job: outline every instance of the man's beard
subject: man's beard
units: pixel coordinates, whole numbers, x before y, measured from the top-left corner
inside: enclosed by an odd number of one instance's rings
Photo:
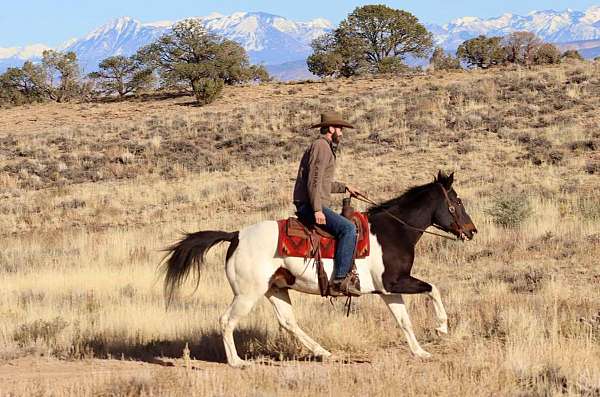
[[[334,132],[332,136],[332,142],[335,144],[339,145],[341,139],[337,132]]]
[[[340,136],[336,133],[335,132],[332,136],[332,142],[331,144],[333,153],[335,154],[338,152],[340,145],[340,140],[341,142]]]

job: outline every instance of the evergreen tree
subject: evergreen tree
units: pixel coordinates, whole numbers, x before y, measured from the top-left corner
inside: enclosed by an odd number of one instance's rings
[[[310,71],[319,76],[350,76],[370,72],[386,72],[404,69],[403,60],[409,55],[416,57],[425,57],[432,46],[432,35],[411,13],[401,10],[394,9],[384,5],[366,5],[355,9],[334,31],[314,40],[312,44],[313,54],[306,60]]]
[[[42,64],[46,71],[47,80],[45,86],[46,95],[52,100],[59,102],[63,102],[68,101],[76,97],[81,93],[79,66],[77,60],[76,54],[73,52],[62,53],[54,50],[47,50],[43,52]]]
[[[543,41],[533,33],[525,31],[521,31],[517,32],[514,32],[505,37],[503,41],[506,54],[506,61],[512,63],[530,66],[534,61],[535,54],[538,49],[543,43]]]
[[[46,72],[42,65],[36,65],[30,61],[26,61],[22,68],[8,68],[6,72],[0,76],[0,102],[18,105],[26,103],[39,102],[43,101],[46,97]]]
[[[457,57],[471,66],[485,69],[503,63],[505,59],[505,52],[501,45],[502,37],[488,37],[481,35],[477,37],[464,42],[457,48]]]
[[[143,60],[146,64],[157,68],[160,74],[163,85],[170,86],[184,84],[192,90],[199,104],[208,104],[217,98],[225,84],[234,84],[258,78],[265,78],[267,74],[264,68],[250,66],[246,52],[239,44],[207,32],[200,22],[196,20],[186,20],[175,24],[171,31],[160,38],[155,42],[141,49],[138,53],[139,59]]]
[[[430,60],[430,64],[433,66],[434,70],[457,70],[461,69],[460,61],[456,58],[451,55],[445,53],[441,47],[436,47]]]
[[[89,77],[97,81],[102,91],[106,94],[118,94],[121,98],[127,95],[149,87],[153,81],[153,72],[151,68],[145,67],[134,57],[115,56],[104,59],[99,65],[100,70],[89,74]]]
[[[583,61],[584,59],[581,55],[577,50],[567,50],[562,54],[562,58],[564,59],[571,60]]]
[[[535,64],[541,65],[542,64],[556,64],[560,63],[561,59],[561,54],[559,50],[555,45],[548,43],[544,43],[538,48],[534,54],[533,60]]]

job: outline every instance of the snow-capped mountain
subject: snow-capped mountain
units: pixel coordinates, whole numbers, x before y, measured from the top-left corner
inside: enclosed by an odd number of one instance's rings
[[[139,48],[156,40],[170,28],[171,24],[142,24],[141,22],[129,17],[123,17],[111,21],[88,34],[83,38],[73,40],[63,48],[67,51],[72,51],[77,54],[80,64],[86,71],[90,71],[95,70],[100,62],[104,59],[111,56],[122,55],[128,56],[134,54]]]
[[[310,41],[333,27],[329,21],[320,18],[309,22],[297,22],[273,15],[259,12],[253,13],[239,12],[228,16],[215,13],[205,17],[196,17],[210,31],[240,43],[247,51],[252,62],[256,63],[277,64],[306,58],[310,52]],[[97,66],[100,61],[112,55],[131,55],[141,47],[152,42],[165,33],[173,26],[174,22],[166,21],[144,23],[129,17],[123,17],[114,20],[66,46],[66,50],[76,52],[85,70],[90,70]]]
[[[534,11],[525,16],[521,16],[509,13],[495,18],[484,19],[476,17],[465,17],[454,20],[444,26],[428,25],[429,30],[434,32],[436,43],[447,49],[455,49],[464,41],[479,35],[496,36],[503,36],[515,31],[529,31],[535,33],[546,42],[558,43],[600,39],[600,6],[594,6],[583,12],[568,9],[560,12],[551,10],[539,11]]]
[[[33,60],[33,61],[41,59],[43,52],[51,48],[43,44],[34,44],[23,47],[0,48],[0,72],[9,67],[21,66],[26,60]]]
[[[263,63],[282,76],[289,76],[287,72],[281,71],[284,64],[296,70],[311,52],[310,44],[313,39],[334,28],[330,22],[321,18],[306,22],[297,22],[275,15],[259,12],[238,12],[227,16],[216,13],[203,17],[196,17],[212,32],[236,41],[246,49],[253,63]],[[600,6],[594,6],[584,11],[534,11],[525,16],[506,14],[496,18],[484,19],[476,17],[465,17],[454,20],[445,25],[426,25],[433,34],[437,44],[449,50],[455,49],[464,41],[482,34],[502,36],[514,31],[532,31],[546,41],[559,43],[588,41],[600,39]],[[109,22],[84,37],[70,40],[57,49],[76,52],[81,65],[86,73],[96,69],[101,60],[114,55],[132,55],[139,48],[155,40],[171,28],[175,21],[163,21],[144,23],[129,17],[122,17]],[[28,59],[37,60],[47,47],[41,44],[20,48],[0,48],[0,73],[10,66],[18,66]]]
[[[216,14],[206,17],[200,18],[209,31],[224,36],[241,44],[247,51],[251,59],[255,62],[270,64],[279,64],[306,58],[311,52],[310,44],[313,39],[332,29],[333,25],[327,20],[320,18],[307,22],[297,22],[275,15],[257,12],[253,13],[239,12],[228,16]]]

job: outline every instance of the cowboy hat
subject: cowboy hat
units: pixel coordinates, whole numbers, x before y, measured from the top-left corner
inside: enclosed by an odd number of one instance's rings
[[[314,128],[327,127],[332,126],[349,128],[353,129],[354,126],[343,120],[340,114],[336,112],[327,112],[321,114],[321,122],[310,127],[311,129]]]

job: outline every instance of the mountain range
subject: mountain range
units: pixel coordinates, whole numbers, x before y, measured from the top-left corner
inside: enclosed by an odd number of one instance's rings
[[[213,14],[203,17],[194,17],[202,22],[209,31],[236,41],[246,49],[252,62],[265,64],[272,74],[282,79],[309,77],[304,61],[311,52],[310,44],[313,39],[334,28],[333,23],[321,18],[306,22],[299,22],[263,12],[238,12],[230,15]],[[586,56],[592,57],[600,52],[600,45],[595,41],[600,39],[600,6],[594,6],[584,11],[567,10],[563,11],[535,11],[523,16],[508,13],[496,18],[465,17],[456,19],[444,25],[425,24],[433,34],[436,44],[450,51],[455,50],[461,42],[481,34],[502,36],[514,31],[532,31],[547,42],[560,43],[562,48],[582,48]],[[68,41],[56,49],[76,52],[85,72],[93,71],[102,59],[115,55],[131,55],[140,47],[153,41],[167,32],[173,25],[174,21],[164,21],[144,23],[130,17],[120,17],[94,30],[84,37]],[[21,65],[25,60],[39,60],[43,51],[50,48],[43,44],[36,44],[21,48],[0,48],[0,72],[11,66]]]
[[[428,29],[435,35],[436,43],[447,49],[455,49],[464,41],[482,34],[488,36],[504,36],[515,31],[528,31],[534,33],[547,42],[554,43],[562,43],[600,39],[600,6],[594,6],[582,12],[569,9],[564,11],[547,10],[543,11],[534,11],[525,16],[507,13],[495,18],[484,19],[475,17],[465,17],[456,19],[442,26],[436,25],[427,25]]]

